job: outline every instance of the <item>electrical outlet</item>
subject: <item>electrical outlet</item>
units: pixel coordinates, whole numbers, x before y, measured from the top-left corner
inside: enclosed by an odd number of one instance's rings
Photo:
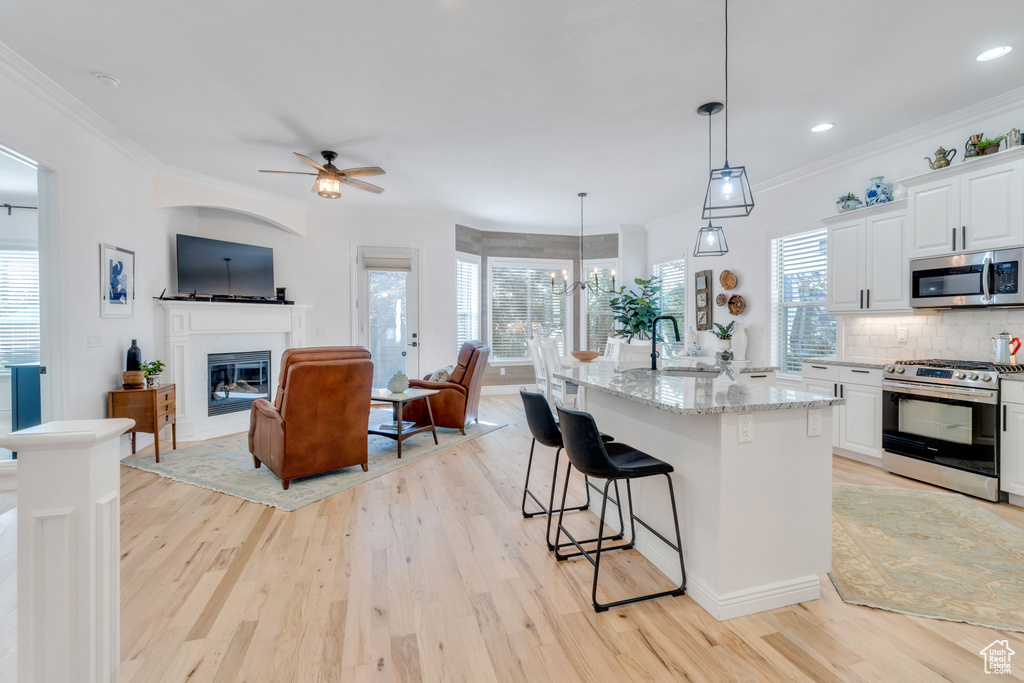
[[[820,409],[810,409],[808,412],[808,420],[807,435],[808,437],[821,436],[822,432],[822,413]]]
[[[908,327],[897,327],[897,339],[898,343],[908,343]]]
[[[738,443],[748,443],[753,441],[753,419],[751,414],[744,414],[739,416],[738,426],[739,428]]]
[[[327,337],[327,327],[323,326],[316,327],[316,337]]]
[[[500,370],[500,375],[503,376],[506,374],[506,369],[505,367],[501,367]]]
[[[89,334],[87,336],[87,344],[88,348],[95,348],[102,347],[103,344],[101,335]]]

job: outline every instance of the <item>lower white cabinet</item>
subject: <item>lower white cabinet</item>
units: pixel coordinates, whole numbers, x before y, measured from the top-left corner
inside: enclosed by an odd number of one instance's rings
[[[775,371],[765,371],[767,372],[749,373],[738,373],[738,381],[754,384],[769,386],[775,386]]]
[[[833,445],[842,456],[866,456],[863,461],[879,465],[882,457],[882,403],[881,370],[869,370],[804,363],[803,368],[803,390],[814,394],[844,398],[847,404],[833,408]]]
[[[807,379],[806,376],[803,382],[803,391],[814,394],[825,396],[838,396],[838,383],[820,379]],[[839,447],[841,429],[840,425],[841,413],[843,406],[834,406],[832,413],[833,426],[832,433],[832,437],[833,447]]]
[[[1000,453],[1000,487],[1002,491],[1024,497],[1024,404],[1009,403],[1004,402],[1002,407],[1004,420],[1001,434]]]

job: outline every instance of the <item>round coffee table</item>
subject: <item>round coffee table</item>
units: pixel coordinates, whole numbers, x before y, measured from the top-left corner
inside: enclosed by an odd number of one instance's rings
[[[439,443],[428,397],[440,391],[433,389],[410,388],[401,393],[393,393],[386,389],[372,389],[371,396],[371,401],[382,401],[392,403],[394,422],[386,425],[379,425],[376,429],[370,428],[367,433],[387,437],[397,440],[398,459],[402,457],[402,442],[406,439],[423,431],[432,431],[436,446]],[[416,400],[425,400],[429,424],[418,424],[403,421],[403,404]]]

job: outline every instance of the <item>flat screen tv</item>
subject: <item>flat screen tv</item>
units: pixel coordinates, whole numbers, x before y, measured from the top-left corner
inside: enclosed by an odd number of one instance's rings
[[[273,298],[275,296],[273,250],[269,248],[178,234],[176,254],[178,292],[182,294],[202,294]]]

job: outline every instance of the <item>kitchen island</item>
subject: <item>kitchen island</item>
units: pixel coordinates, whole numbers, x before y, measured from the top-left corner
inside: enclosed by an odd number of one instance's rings
[[[819,598],[819,575],[831,569],[831,483],[832,409],[844,400],[791,390],[727,380],[712,371],[623,369],[610,362],[563,370],[555,376],[581,387],[583,403],[602,431],[672,465],[687,574],[687,593],[716,619],[723,620]],[[634,513],[661,533],[671,537],[671,508],[665,483],[656,478],[633,481]],[[672,551],[639,524],[635,548],[673,581],[679,581],[678,562]],[[617,514],[610,504],[607,520],[616,528]],[[592,509],[599,513],[600,500],[593,500]]]

